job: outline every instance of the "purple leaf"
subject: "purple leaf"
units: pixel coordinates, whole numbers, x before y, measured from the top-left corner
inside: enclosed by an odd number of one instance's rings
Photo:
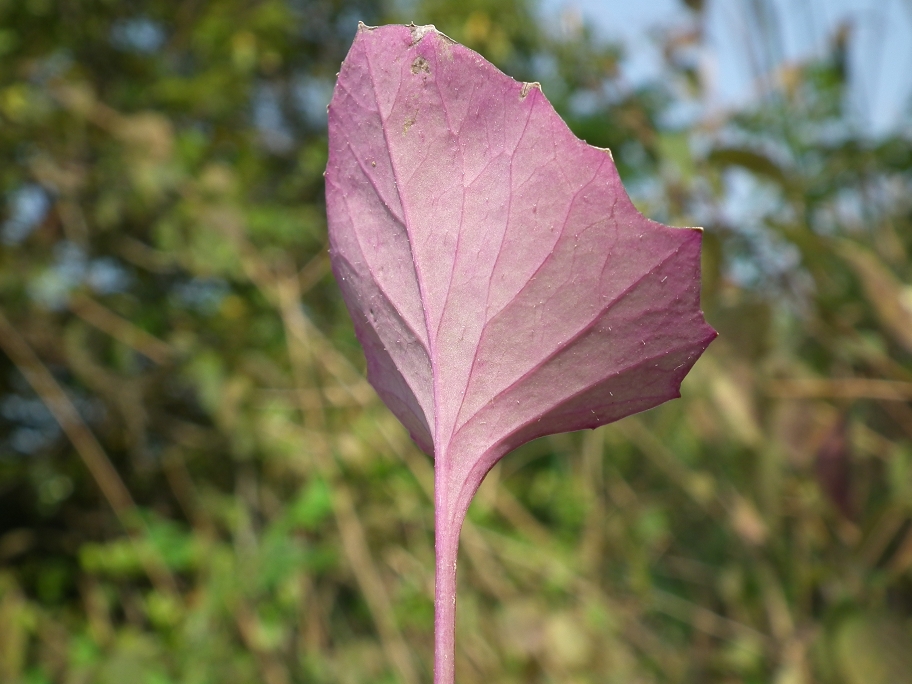
[[[663,226],[640,215],[626,195],[609,151],[588,146],[573,135],[535,84],[517,83],[473,52],[427,26],[361,27],[339,75],[329,110],[329,156],[326,189],[332,265],[367,358],[369,380],[422,449],[435,457],[436,590],[435,595],[435,683],[454,682],[455,570],[459,532],[470,501],[488,470],[509,451],[538,436],[602,425],[678,397],[681,380],[717,333],[705,323],[699,304],[701,230]]]

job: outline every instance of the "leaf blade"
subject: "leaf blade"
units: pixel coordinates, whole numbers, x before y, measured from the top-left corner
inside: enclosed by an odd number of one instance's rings
[[[437,558],[435,682],[449,684],[454,680],[455,567],[459,530],[470,502],[487,471],[510,450],[537,436],[605,424],[679,396],[681,380],[715,335],[699,311],[701,230],[664,227],[640,215],[626,194],[610,154],[576,138],[537,87],[512,80],[475,53],[428,27],[390,26],[373,29],[361,27],[341,70],[329,112],[330,147],[326,178],[331,260],[368,361],[368,378],[420,447],[435,458],[435,526]]]

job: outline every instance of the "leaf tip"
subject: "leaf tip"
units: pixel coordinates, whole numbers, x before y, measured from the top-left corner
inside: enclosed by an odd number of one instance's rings
[[[430,24],[419,26],[412,22],[407,25],[411,33],[412,39],[412,45],[414,45],[421,41],[427,34],[436,34],[445,41],[451,44],[456,44],[456,41],[439,31],[434,24]]]
[[[614,161],[613,154],[609,148],[603,148],[595,146],[591,146],[598,150],[605,152],[609,157],[609,158],[613,164]]]

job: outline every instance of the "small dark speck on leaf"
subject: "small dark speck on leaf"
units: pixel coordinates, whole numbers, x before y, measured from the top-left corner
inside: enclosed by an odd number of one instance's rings
[[[411,66],[411,72],[414,74],[418,74],[422,72],[430,74],[430,67],[428,61],[424,57],[418,56],[413,62]]]

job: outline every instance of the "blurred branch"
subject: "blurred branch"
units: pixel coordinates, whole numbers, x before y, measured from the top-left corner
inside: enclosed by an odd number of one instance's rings
[[[294,394],[300,406],[305,407],[309,410],[318,410],[323,407],[325,402],[334,407],[365,407],[376,400],[376,395],[367,384],[353,387],[336,385],[324,386],[321,390],[311,389],[288,390],[284,389],[262,389],[257,392],[266,402],[270,398],[280,397],[284,399]]]
[[[63,390],[25,340],[9,322],[4,314],[0,311],[0,346],[26,379],[50,411],[74,446],[113,510],[121,518],[136,508],[129,492],[93,434],[83,421],[77,410]]]
[[[300,291],[302,296],[315,286],[322,278],[330,272],[330,262],[329,258],[328,247],[324,247],[300,269],[298,276]]]
[[[912,383],[906,382],[861,378],[828,379],[820,378],[810,379],[778,380],[767,383],[767,395],[774,398],[787,399],[866,399],[903,402],[912,401]]]
[[[257,637],[257,628],[258,622],[256,614],[245,601],[240,601],[236,607],[236,621],[240,635],[246,647],[255,654],[265,684],[290,684],[289,672],[278,657],[268,651],[260,647]]]
[[[165,273],[173,268],[173,261],[170,254],[156,249],[130,236],[120,236],[113,244],[113,248],[120,257],[139,267],[154,273]]]
[[[0,347],[19,370],[54,417],[71,442],[114,512],[135,543],[137,528],[144,527],[137,513],[137,507],[123,481],[92,432],[80,416],[78,411],[62,388],[28,344],[0,310]],[[150,580],[164,593],[176,593],[176,584],[166,565],[156,554],[137,549],[137,553]]]
[[[894,576],[898,577],[907,572],[912,568],[912,525],[906,531],[902,541],[901,541],[888,566],[889,570]]]
[[[708,474],[695,472],[690,469],[669,449],[636,417],[630,417],[616,423],[616,429],[641,452],[672,482],[681,488],[697,507],[712,518],[724,518],[718,499]]]
[[[720,615],[669,592],[654,588],[651,591],[653,609],[657,611],[679,620],[711,636],[722,639],[731,639],[733,635],[743,636],[757,643],[763,648],[769,647],[769,637],[761,632],[743,624]]]
[[[567,564],[552,551],[560,547],[550,534],[543,545],[536,543],[532,553],[528,543],[514,539],[491,530],[486,530],[486,535],[492,539],[491,545],[510,565],[527,568],[539,572],[557,585],[571,585],[575,594],[587,605],[602,605],[611,613],[622,617],[625,636],[635,643],[645,652],[654,656],[667,646],[660,641],[652,639],[652,632],[643,625],[641,597],[637,597],[630,608],[616,600],[598,585],[579,575],[576,569]],[[767,635],[745,624],[718,614],[706,608],[671,593],[651,586],[646,595],[653,610],[681,621],[699,631],[727,641],[734,641],[736,636],[746,636],[764,651],[770,646],[770,640]],[[541,553],[542,548],[553,550],[549,553]]]
[[[166,365],[174,355],[172,347],[128,321],[94,300],[84,295],[77,295],[72,298],[69,304],[71,311],[88,323],[122,343],[140,353],[159,365]]]

